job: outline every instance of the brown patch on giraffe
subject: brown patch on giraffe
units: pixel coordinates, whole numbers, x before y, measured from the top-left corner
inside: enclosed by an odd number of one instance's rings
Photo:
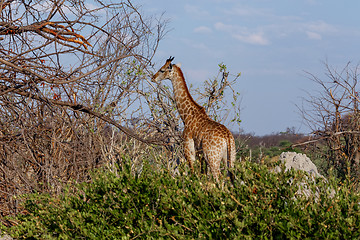
[[[189,91],[180,67],[171,64],[172,58],[170,57],[157,73],[153,76],[152,81],[156,82],[165,79],[170,79],[172,82],[175,99],[178,110],[185,126],[183,134],[184,144],[184,153],[192,172],[196,153],[195,148],[201,149],[206,162],[209,166],[215,180],[219,182],[218,178],[220,173],[220,165],[221,161],[225,161],[228,168],[232,168],[235,160],[235,141],[230,131],[223,125],[209,118],[204,108],[195,102]],[[231,179],[232,174],[229,170],[230,177]]]

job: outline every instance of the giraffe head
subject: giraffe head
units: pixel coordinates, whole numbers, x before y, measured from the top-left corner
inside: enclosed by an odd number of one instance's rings
[[[154,82],[157,82],[166,79],[171,79],[171,78],[173,74],[173,68],[174,64],[171,63],[174,58],[170,56],[170,58],[166,60],[166,62],[160,69],[152,78],[151,80]]]

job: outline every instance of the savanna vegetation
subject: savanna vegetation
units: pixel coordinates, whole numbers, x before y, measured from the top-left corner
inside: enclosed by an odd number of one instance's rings
[[[183,158],[181,143],[182,123],[177,112],[170,88],[166,85],[155,85],[149,81],[154,66],[153,57],[167,30],[168,21],[162,16],[146,16],[129,0],[115,3],[99,0],[91,3],[84,1],[8,1],[0,1],[0,219],[0,231],[16,238],[35,239],[134,239],[138,238],[169,239],[195,238],[280,239],[359,239],[359,177],[357,67],[348,65],[340,72],[326,65],[326,79],[309,74],[310,78],[322,87],[323,92],[304,97],[304,105],[298,108],[314,131],[308,136],[298,134],[292,127],[281,133],[260,137],[249,134],[236,134],[238,158],[234,172],[236,177],[232,185],[225,176],[220,187],[207,175],[202,173],[199,161],[196,173],[192,174]],[[240,125],[240,95],[231,87],[241,74],[230,74],[225,64],[220,63],[215,78],[206,80],[200,89],[189,89],[211,117],[226,124]],[[313,159],[327,180],[311,178],[302,172],[275,172],[276,158],[282,151],[294,151],[306,153]],[[308,196],[300,193],[305,188],[313,193]]]
[[[303,185],[306,173],[293,171],[276,173],[270,172],[266,166],[248,162],[242,162],[236,166],[236,179],[233,185],[227,184],[222,188],[218,188],[205,177],[183,174],[173,177],[167,169],[145,163],[140,173],[133,173],[131,159],[124,158],[121,163],[110,171],[106,169],[97,170],[92,176],[92,183],[75,184],[68,185],[63,194],[57,195],[35,193],[22,198],[25,211],[10,220],[15,225],[10,228],[2,228],[15,237],[30,239],[146,239],[286,239],[356,239],[360,237],[359,220],[360,215],[359,194],[355,194],[354,184],[347,180],[341,183],[331,177],[327,182],[321,178]],[[306,186],[314,193],[309,197],[299,194],[299,186]],[[332,195],[332,189],[336,189],[336,193]],[[187,172],[183,168],[180,172]]]

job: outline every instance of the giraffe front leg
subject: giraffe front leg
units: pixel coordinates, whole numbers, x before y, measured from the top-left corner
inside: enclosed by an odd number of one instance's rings
[[[186,138],[184,141],[184,152],[186,160],[187,160],[190,167],[192,173],[194,173],[194,167],[193,165],[195,161],[195,147],[194,140],[191,138]]]

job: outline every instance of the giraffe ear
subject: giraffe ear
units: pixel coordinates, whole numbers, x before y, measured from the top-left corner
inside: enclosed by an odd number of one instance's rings
[[[181,63],[176,63],[175,65],[180,68],[181,68]]]

